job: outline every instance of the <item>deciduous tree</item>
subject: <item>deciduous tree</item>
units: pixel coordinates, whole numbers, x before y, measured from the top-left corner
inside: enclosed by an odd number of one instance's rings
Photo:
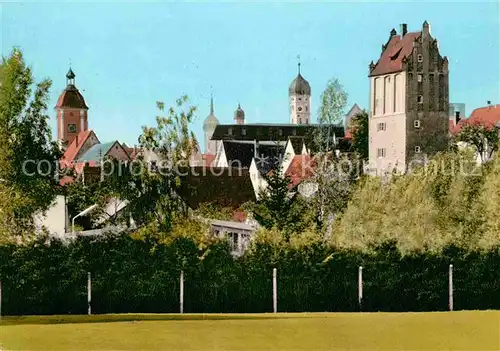
[[[61,155],[56,143],[51,140],[51,133],[48,123],[49,118],[47,114],[48,94],[51,83],[50,79],[45,79],[35,84],[31,68],[26,65],[22,53],[19,49],[14,49],[8,57],[4,57],[0,66],[0,179],[5,190],[0,205],[4,209],[2,213],[4,224],[9,223],[20,227],[31,226],[33,214],[47,210],[52,203],[57,192],[57,161]]]

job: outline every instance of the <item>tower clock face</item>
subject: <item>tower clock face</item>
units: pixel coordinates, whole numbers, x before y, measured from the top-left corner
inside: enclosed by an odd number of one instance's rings
[[[302,107],[298,107],[298,111],[301,112],[302,111]]]
[[[68,132],[71,133],[76,133],[77,127],[76,129],[76,124],[68,124]]]

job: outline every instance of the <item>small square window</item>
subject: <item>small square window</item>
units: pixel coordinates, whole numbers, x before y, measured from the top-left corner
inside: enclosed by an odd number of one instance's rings
[[[423,96],[422,95],[418,95],[417,100],[419,104],[423,103]]]
[[[246,128],[242,128],[241,133],[243,136],[246,136]]]
[[[414,127],[416,128],[420,128],[420,120],[415,120],[414,123]]]
[[[384,148],[378,148],[377,151],[377,156],[378,158],[382,158],[386,156],[386,149]]]
[[[422,74],[418,74],[417,78],[418,82],[422,82],[423,78]]]
[[[417,57],[418,62],[423,62],[423,55],[422,54],[418,54]]]
[[[378,123],[377,126],[377,131],[385,131],[386,129],[386,123]]]
[[[420,146],[415,146],[415,153],[421,153],[421,149]]]

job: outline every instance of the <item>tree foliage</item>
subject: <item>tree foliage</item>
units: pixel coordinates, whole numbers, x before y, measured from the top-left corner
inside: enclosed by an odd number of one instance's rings
[[[469,145],[473,146],[478,153],[483,163],[489,160],[494,152],[498,150],[499,136],[498,130],[495,126],[488,123],[478,122],[470,122],[466,121],[462,125],[460,130],[455,137],[456,141],[460,142],[464,142]]]
[[[361,160],[368,160],[369,154],[369,119],[368,114],[365,109],[354,116],[351,121],[352,141],[352,151],[358,154]]]
[[[183,203],[176,194],[176,190],[180,185],[180,174],[188,165],[188,161],[192,152],[198,148],[198,144],[194,135],[188,128],[195,115],[196,108],[189,105],[189,100],[187,96],[183,96],[175,101],[175,106],[166,109],[163,102],[158,102],[157,106],[160,112],[167,115],[156,117],[156,127],[143,126],[143,132],[139,138],[141,151],[136,160],[126,169],[129,186],[125,187],[121,193],[121,198],[128,201],[127,212],[137,224],[142,225],[155,220],[159,227],[167,233],[171,228],[174,216],[177,212],[185,210]]]
[[[497,167],[498,159],[491,165],[477,165],[472,152],[465,150],[457,153],[449,152],[439,154],[427,164],[406,175],[393,176],[387,181],[374,177],[364,179],[359,187],[354,193],[343,216],[337,221],[332,244],[339,246],[367,250],[386,242],[395,242],[398,249],[404,253],[432,251],[438,252],[451,244],[468,250],[487,249],[498,245],[498,235],[495,231],[497,219],[494,213],[500,209],[495,201],[497,191],[495,187],[498,180]]]
[[[336,77],[329,80],[325,89],[320,96],[320,106],[318,112],[318,122],[321,124],[340,124],[345,114],[345,109],[347,104],[348,94],[341,83]]]
[[[11,233],[31,225],[33,214],[47,210],[52,203],[57,192],[58,167],[57,162],[61,154],[56,143],[51,140],[51,133],[48,123],[49,117],[46,113],[48,101],[48,94],[51,83],[50,79],[45,79],[35,84],[31,68],[26,65],[22,53],[19,49],[14,49],[8,57],[4,57],[0,66],[0,172],[2,199],[0,203],[2,209],[2,230],[7,230]]]

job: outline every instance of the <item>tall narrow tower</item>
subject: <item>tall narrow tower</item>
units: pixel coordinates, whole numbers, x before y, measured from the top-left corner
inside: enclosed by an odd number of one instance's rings
[[[61,144],[65,144],[69,145],[76,137],[79,133],[88,129],[88,108],[82,95],[76,87],[75,84],[75,75],[71,68],[66,75],[67,81],[67,86],[59,97],[55,109],[57,114],[58,126],[58,140]]]
[[[245,122],[245,113],[243,109],[241,107],[239,103],[237,108],[234,113],[234,118],[235,124],[244,124]]]
[[[203,124],[203,128],[205,136],[205,153],[215,155],[217,151],[217,140],[211,140],[211,138],[215,129],[219,123],[218,119],[214,116],[214,110],[213,97],[211,97],[210,110],[210,114],[205,120]]]
[[[406,24],[402,24],[399,35],[393,28],[385,45],[382,45],[382,52],[377,63],[371,63],[369,67],[370,94],[369,143],[369,154],[371,173],[382,175],[395,171],[404,172],[408,170],[415,164],[423,162],[425,157],[447,149],[449,128],[449,82],[448,59],[440,53],[437,39],[432,37],[429,22],[424,22],[420,31],[408,32]]]
[[[298,74],[296,78],[291,82],[289,89],[290,117],[290,124],[309,124],[310,122],[311,100],[310,102],[311,94],[311,89],[309,84],[302,76],[300,72],[300,61],[298,64]]]

